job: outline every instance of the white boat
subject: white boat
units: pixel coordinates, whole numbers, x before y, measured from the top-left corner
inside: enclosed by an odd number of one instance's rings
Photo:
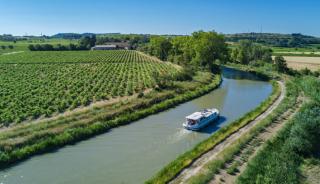
[[[204,110],[199,112],[195,112],[192,114],[186,117],[186,121],[183,123],[183,127],[189,130],[199,130],[204,127],[206,126],[213,121],[217,120],[219,117],[219,111],[216,109],[206,109]]]

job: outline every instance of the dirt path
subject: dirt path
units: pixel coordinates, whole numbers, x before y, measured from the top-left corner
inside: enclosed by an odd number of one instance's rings
[[[274,122],[264,129],[264,131],[259,134],[251,140],[248,143],[241,151],[240,153],[236,155],[230,163],[225,164],[224,169],[220,170],[218,174],[216,174],[210,184],[231,184],[235,183],[237,178],[245,169],[248,163],[258,152],[258,151],[262,149],[264,143],[268,140],[272,139],[277,133],[286,123],[290,119],[297,113],[303,103],[303,97],[300,96],[297,101],[297,105],[289,109],[275,120]]]
[[[250,131],[253,126],[260,121],[265,118],[281,103],[285,96],[285,85],[281,82],[279,82],[280,87],[281,89],[281,93],[277,100],[263,113],[260,115],[254,120],[249,123],[245,126],[240,129],[236,132],[232,134],[227,138],[223,141],[217,145],[211,150],[197,159],[188,167],[183,170],[177,177],[173,179],[170,183],[184,183],[191,177],[197,174],[201,169],[201,168],[209,162],[215,159],[218,154],[227,147],[229,146],[236,141],[242,135]]]

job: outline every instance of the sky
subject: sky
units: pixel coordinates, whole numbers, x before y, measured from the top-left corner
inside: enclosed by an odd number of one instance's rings
[[[300,33],[309,35],[320,36],[320,0],[203,0],[0,0],[0,34],[27,35],[38,35],[42,34],[49,35],[64,32],[85,33],[83,32],[102,33],[133,33],[166,34],[189,34],[195,31],[201,30],[208,31],[214,30],[220,33],[261,32],[286,33]]]

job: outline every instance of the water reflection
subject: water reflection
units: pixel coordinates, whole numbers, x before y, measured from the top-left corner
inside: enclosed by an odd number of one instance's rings
[[[201,141],[207,138],[221,127],[226,125],[237,119],[257,106],[272,92],[272,86],[268,83],[254,80],[248,80],[255,78],[250,74],[246,74],[234,70],[224,69],[223,82],[220,88],[208,94],[194,100],[185,103],[161,113],[150,116],[128,125],[113,129],[109,132],[71,146],[67,146],[54,152],[37,156],[18,164],[13,167],[6,170],[0,171],[0,183],[11,184],[23,183],[42,184],[62,184],[66,183],[70,184],[129,183],[142,183],[160,169],[181,154],[192,148]],[[218,122],[211,124],[200,132],[196,132],[188,131],[182,128],[182,124],[186,116],[194,112],[206,108],[215,108],[219,109],[221,116]]]
[[[224,78],[240,80],[244,80],[244,79],[248,80],[252,80],[261,81],[262,79],[262,78],[255,75],[251,73],[242,71],[240,70],[235,69],[226,67],[222,67],[222,71],[223,75]]]
[[[227,121],[227,118],[224,116],[220,116],[218,120],[210,124],[206,127],[202,129],[199,131],[198,132],[202,133],[211,134],[215,132],[219,129],[220,129],[223,123]]]

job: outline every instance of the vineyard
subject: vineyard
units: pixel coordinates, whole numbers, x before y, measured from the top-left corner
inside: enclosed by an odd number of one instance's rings
[[[120,96],[126,96],[134,94],[155,86],[155,82],[153,75],[155,71],[159,72],[174,73],[177,71],[175,67],[164,62],[163,63],[134,51],[79,51],[75,52],[67,51],[60,51],[58,52],[28,52],[10,55],[6,55],[0,56],[0,124],[4,125],[8,125],[13,122],[18,123],[26,120],[35,119],[43,116],[49,117],[55,114],[74,109],[81,106],[85,106],[97,101],[106,100]]]
[[[147,62],[151,60],[154,61],[154,59],[142,55],[135,51],[117,50],[111,51],[67,51],[69,52],[63,51],[40,51],[26,52],[17,54],[9,55],[2,55],[0,58],[0,64],[3,63],[11,64],[18,63],[32,64],[33,63],[82,63],[105,62],[126,62],[130,61],[141,62]]]

